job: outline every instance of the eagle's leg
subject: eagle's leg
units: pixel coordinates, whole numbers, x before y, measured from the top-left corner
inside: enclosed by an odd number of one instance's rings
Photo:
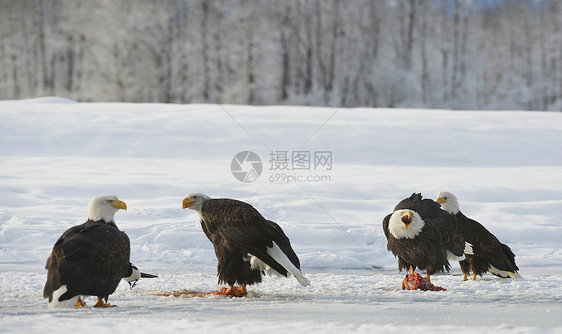
[[[226,290],[225,295],[230,295],[234,296],[235,294],[235,289],[236,289],[234,285],[230,285],[228,289]]]
[[[78,298],[74,306],[74,307],[78,308],[85,307],[86,305],[86,303],[80,298],[82,297],[78,297]]]
[[[100,307],[105,308],[112,307],[116,307],[115,305],[111,305],[108,303],[104,303],[102,297],[98,297],[96,304],[95,303],[94,307]]]
[[[428,281],[426,282],[431,283],[430,278],[430,274],[426,274],[426,276],[424,278]]]
[[[414,270],[412,266],[410,266],[408,272],[408,274],[407,274],[405,279],[403,280],[401,286],[403,291],[404,289],[405,291],[406,285],[405,287],[405,282],[407,279],[409,275],[413,275],[414,274]]]
[[[473,274],[475,271],[473,266],[469,261],[465,259],[466,260],[459,261],[460,268],[463,274],[462,282],[463,280],[463,282],[468,280],[468,273],[469,275],[472,270]]]
[[[476,281],[476,279],[477,275],[475,274],[473,274],[472,280]]]

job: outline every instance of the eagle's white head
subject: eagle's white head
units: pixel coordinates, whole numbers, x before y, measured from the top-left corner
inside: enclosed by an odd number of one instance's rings
[[[389,223],[389,231],[394,237],[398,239],[405,238],[412,239],[416,237],[421,231],[425,224],[423,220],[419,214],[415,211],[405,209],[407,210],[398,210],[393,213],[390,218]]]
[[[200,193],[190,193],[183,199],[182,203],[182,207],[183,209],[187,208],[191,209],[200,213],[203,205],[205,201],[211,199],[210,197],[204,194]]]
[[[455,195],[451,193],[446,191],[441,191],[443,192],[440,192],[436,201],[441,205],[441,209],[442,209],[454,215],[458,213],[460,210],[458,201]]]
[[[89,202],[88,209],[88,219],[94,221],[103,220],[107,223],[114,222],[114,216],[116,212],[120,209],[126,210],[128,206],[124,202],[119,200],[116,195],[102,195],[97,197],[96,197]]]

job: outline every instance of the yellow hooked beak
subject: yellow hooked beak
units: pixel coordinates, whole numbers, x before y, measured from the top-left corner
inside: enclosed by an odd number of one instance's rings
[[[409,224],[412,222],[412,214],[410,210],[408,210],[403,214],[401,219],[405,226],[405,229],[408,229]]]
[[[437,203],[442,204],[446,202],[446,199],[441,197],[438,197],[436,201]]]
[[[127,206],[126,203],[120,200],[115,202],[114,202],[109,205],[115,208],[120,209],[127,210]]]
[[[182,202],[182,209],[188,208],[196,202],[191,200],[190,200],[189,196],[187,197],[185,197]]]

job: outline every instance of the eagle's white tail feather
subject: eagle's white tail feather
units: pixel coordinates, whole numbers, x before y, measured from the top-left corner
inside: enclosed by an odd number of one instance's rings
[[[74,307],[77,300],[78,300],[79,296],[75,296],[67,300],[61,301],[59,301],[59,299],[63,294],[67,292],[67,288],[65,284],[58,289],[53,292],[52,300],[48,303],[48,307],[51,308],[70,308]]]
[[[467,242],[465,242],[465,245],[464,254],[474,255],[473,250],[472,244],[471,244]]]
[[[447,259],[453,261],[460,261],[465,260],[465,256],[464,254],[461,256],[457,256],[448,250],[446,250],[447,255]]]
[[[292,263],[275,242],[273,242],[273,246],[267,248],[267,252],[271,257],[285,268],[288,272],[294,276],[301,285],[305,286],[309,286],[310,282],[302,273],[299,269],[295,267]],[[255,256],[249,253],[250,258],[249,260],[252,269],[259,269],[266,272],[269,275],[284,276],[275,270]]]
[[[305,286],[309,286],[310,282],[302,273],[298,268],[297,269],[274,241],[272,248],[267,248],[267,253],[280,264],[290,273],[294,276],[301,285]]]
[[[517,271],[513,271],[515,272],[510,272],[510,277],[513,278],[521,278],[522,280],[522,276],[519,275]]]
[[[264,272],[269,276],[287,277],[278,272],[262,261],[257,257],[251,254],[248,254],[250,258],[245,258],[248,262],[249,260],[251,269],[259,269],[259,270]]]
[[[489,267],[489,272],[497,276],[504,278],[523,278],[515,271],[507,271],[498,269],[491,265]]]

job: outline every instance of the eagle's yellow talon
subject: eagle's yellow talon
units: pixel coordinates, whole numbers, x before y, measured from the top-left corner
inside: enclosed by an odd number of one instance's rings
[[[81,308],[86,306],[86,304],[79,296],[74,306],[76,308]]]
[[[116,305],[112,305],[108,303],[104,303],[102,299],[103,298],[98,297],[98,299],[96,303],[97,304],[93,306],[96,307],[106,308],[110,307],[116,307]]]

